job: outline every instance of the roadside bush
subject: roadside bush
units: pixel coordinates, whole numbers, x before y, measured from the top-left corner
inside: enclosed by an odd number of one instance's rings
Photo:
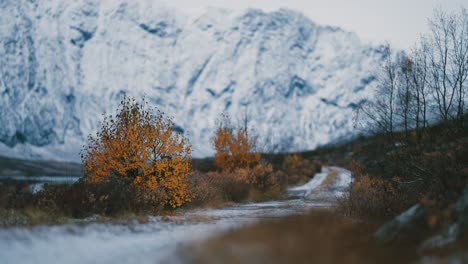
[[[259,152],[256,152],[257,144],[257,138],[250,133],[246,124],[244,126],[236,128],[232,124],[228,115],[223,115],[218,122],[218,126],[216,130],[213,142],[216,151],[215,158],[215,163],[222,171],[233,171],[242,168],[251,168],[259,163],[261,156]]]
[[[354,181],[347,195],[340,200],[340,210],[347,215],[363,217],[374,217],[381,218],[395,215],[404,210],[406,205],[399,195],[401,195],[396,184],[377,177],[371,177],[367,175],[363,175]]]
[[[254,182],[254,186],[250,191],[249,196],[250,200],[261,201],[276,199],[280,198],[285,193],[288,182],[287,175],[282,171],[273,171],[270,164],[260,164],[255,167],[251,172],[253,174]]]
[[[291,154],[293,155],[288,155],[285,159],[283,163],[283,167],[286,169],[295,169],[301,166],[303,161],[303,158],[300,156],[296,154]]]
[[[248,200],[253,200],[257,201],[273,199],[278,199],[285,191],[287,184],[286,175],[280,171],[273,171],[271,164],[267,163],[262,163],[250,169],[246,168],[238,169],[234,171],[201,173],[197,172],[190,179],[190,184],[193,194],[193,199],[190,205],[199,206],[220,206],[224,203],[237,202],[242,202]]]
[[[220,184],[224,199],[227,201],[236,202],[240,202],[244,201],[248,198],[251,187],[248,182],[243,179],[246,173],[248,173],[247,170],[240,170],[235,172],[224,172],[213,174],[211,175],[218,179],[215,180]]]
[[[156,213],[162,209],[164,197],[158,195],[162,195],[156,191],[150,192],[142,192],[138,189],[134,187],[125,185],[118,182],[90,183],[79,182],[72,185],[46,185],[43,190],[35,195],[37,206],[44,209],[61,212],[74,217],[85,217],[93,214],[110,215],[114,215],[125,212],[139,212]]]
[[[278,188],[283,189],[286,184],[286,180],[283,173],[278,172],[274,172],[271,164],[267,163],[261,163],[254,167],[249,173],[249,183],[253,185],[255,189],[262,191],[267,191]]]
[[[360,163],[352,159],[350,166],[351,171],[354,179],[346,195],[338,199],[338,210],[346,215],[364,218],[375,218],[382,219],[387,217],[396,215],[412,205],[413,200],[409,200],[406,187],[412,187],[399,184],[401,181],[400,177],[386,178],[375,175],[371,175],[367,174],[365,165]]]
[[[24,182],[13,184],[0,184],[0,208],[8,208],[23,209],[30,206],[34,203],[34,196],[29,190],[29,184]]]
[[[367,169],[364,165],[353,160],[350,167],[354,179],[345,196],[339,199],[339,203],[338,210],[347,215],[356,216],[362,218],[376,218],[381,219],[397,215],[421,200],[426,193],[425,190],[426,186],[423,181],[408,181],[406,178],[398,176],[388,177],[382,177],[378,175],[371,175],[367,174]]]
[[[82,155],[85,172],[85,184],[105,184],[107,191],[117,191],[128,190],[133,194],[126,199],[135,199],[135,201],[147,204],[160,203],[174,208],[180,206],[186,202],[190,201],[191,196],[188,183],[188,177],[192,174],[190,160],[191,148],[186,138],[173,130],[174,125],[171,119],[158,110],[150,108],[145,101],[141,104],[132,99],[126,98],[122,100],[116,116],[105,117],[101,125],[101,129],[97,134],[96,138],[89,136],[88,145],[83,148]],[[120,194],[107,193],[115,198],[120,198]]]
[[[213,142],[216,152],[214,161],[217,166],[222,172],[211,173],[209,174],[213,179],[211,182],[218,186],[222,192],[225,200],[230,201],[239,202],[247,199],[262,200],[270,198],[277,198],[284,191],[287,181],[285,175],[278,172],[274,173],[271,163],[260,163],[261,156],[258,150],[257,138],[248,132],[247,119],[242,126],[237,128],[232,125],[229,116],[223,115],[219,122]]]
[[[63,212],[74,217],[84,217],[97,212],[96,208],[97,206],[95,194],[88,190],[90,186],[86,186],[82,184],[75,184],[71,185],[45,185],[43,190],[37,194],[37,205],[42,208],[50,210]]]
[[[232,201],[241,201],[248,198],[251,200],[260,200],[277,199],[282,195],[287,185],[286,175],[280,171],[274,172],[271,164],[267,163],[261,163],[250,169],[241,169],[228,173],[224,173],[220,176],[223,178],[223,189],[224,191]]]
[[[320,172],[322,167],[320,162],[314,160],[310,160],[302,158],[301,156],[296,154],[291,154],[293,155],[288,155],[285,159],[283,163],[283,169],[287,176],[287,184],[294,185],[301,184],[306,182],[316,174]]]
[[[193,176],[189,180],[190,188],[192,192],[193,197],[189,205],[196,206],[211,206],[216,207],[222,205],[226,200],[224,196],[224,191],[220,183],[221,177],[218,177],[216,172],[205,173],[195,172]]]

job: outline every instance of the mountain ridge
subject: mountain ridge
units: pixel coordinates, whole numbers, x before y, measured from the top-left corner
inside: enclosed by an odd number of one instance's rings
[[[7,1],[0,5],[0,38],[0,125],[0,151],[8,156],[37,159],[79,160],[78,153],[87,136],[98,129],[102,112],[112,114],[124,94],[137,98],[145,97],[164,112],[172,114],[178,128],[188,134],[194,147],[194,157],[212,156],[211,140],[216,120],[223,111],[236,118],[247,113],[265,151],[294,151],[307,150],[359,133],[353,128],[352,119],[353,109],[371,95],[376,77],[373,72],[382,62],[384,48],[361,43],[357,35],[334,27],[320,26],[298,12],[287,9],[269,12],[253,9],[241,12],[210,8],[200,15],[188,16],[159,2],[147,1],[63,1],[51,2]]]

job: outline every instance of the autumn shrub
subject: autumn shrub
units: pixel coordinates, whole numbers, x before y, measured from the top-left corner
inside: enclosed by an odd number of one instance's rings
[[[272,165],[269,163],[260,163],[252,168],[242,168],[222,175],[223,179],[223,184],[225,193],[228,194],[233,201],[239,201],[244,199],[257,200],[257,201],[261,200],[278,199],[284,192],[287,185],[287,176],[281,171],[273,171]]]
[[[229,172],[213,173],[212,175],[220,186],[222,191],[223,196],[226,201],[235,202],[241,202],[247,200],[249,196],[251,185],[246,181],[244,179],[248,173],[248,169],[241,169],[233,172]]]
[[[59,212],[68,216],[81,218],[95,214],[112,216],[127,212],[138,213],[159,213],[163,208],[161,201],[165,198],[158,196],[162,194],[157,191],[149,192],[139,192],[138,189],[129,187],[119,182],[90,183],[82,181],[71,185],[45,185],[43,190],[34,195],[35,199],[34,206],[53,212]]]
[[[291,154],[286,157],[283,163],[283,167],[286,169],[295,169],[301,166],[303,159],[300,155],[296,154]]]
[[[250,170],[249,174],[250,182],[253,187],[250,191],[249,195],[249,199],[258,201],[276,199],[280,198],[285,191],[288,183],[288,179],[287,175],[282,171],[274,171],[271,164],[267,163],[261,163],[256,166]]]
[[[215,133],[215,137],[213,141],[214,147],[216,151],[215,158],[215,164],[224,171],[233,171],[242,168],[250,168],[258,164],[261,157],[260,153],[256,151],[257,145],[257,138],[250,133],[249,132],[247,125],[236,127],[231,123],[229,116],[223,115],[218,122],[218,126]]]
[[[191,178],[191,184],[194,198],[192,204],[194,203],[198,205],[211,206],[217,206],[225,203],[245,201],[248,197],[251,187],[243,178],[248,176],[245,175],[249,170],[241,170],[243,171],[229,172],[222,172],[216,171],[205,173],[196,173],[195,177]]]
[[[424,187],[423,183],[419,181],[409,181],[403,176],[384,177],[377,175],[371,175],[367,173],[368,169],[365,165],[352,159],[350,166],[351,171],[354,179],[346,195],[338,199],[339,203],[338,210],[347,215],[363,218],[375,218],[382,219],[394,216],[402,212],[421,200],[424,195],[423,191]]]
[[[283,163],[283,169],[287,176],[287,181],[289,185],[294,185],[301,184],[306,182],[316,174],[320,172],[322,167],[320,162],[313,160],[306,159],[297,154],[291,154],[293,155],[288,155],[285,159]]]
[[[192,174],[190,161],[191,147],[183,135],[176,133],[173,129],[174,125],[172,120],[159,110],[149,107],[145,101],[138,103],[134,99],[124,98],[121,103],[116,116],[105,117],[100,130],[95,137],[89,136],[88,145],[83,148],[82,155],[85,173],[85,183],[90,184],[108,184],[113,185],[109,188],[111,192],[115,191],[128,190],[129,196],[121,199],[131,199],[143,203],[157,203],[175,208],[190,200],[191,196],[188,181],[188,177]]]
[[[211,174],[220,187],[226,200],[237,202],[242,201],[249,198],[255,200],[263,200],[271,198],[277,198],[285,189],[287,182],[285,175],[280,172],[274,172],[271,164],[266,162],[261,162],[261,156],[258,150],[258,143],[257,138],[249,131],[246,119],[243,126],[234,126],[231,122],[229,116],[223,115],[219,121],[213,142],[216,152],[214,160],[221,172]]]
[[[281,171],[273,171],[271,164],[267,163],[261,163],[252,168],[242,168],[232,171],[216,171],[205,173],[196,172],[190,179],[190,184],[193,194],[193,198],[190,205],[195,206],[207,206],[216,207],[234,202],[241,202],[249,200],[262,201],[264,200],[277,199],[285,192],[287,180],[286,175]]]
[[[101,213],[105,214],[109,212],[107,211],[102,212],[95,207],[102,207],[97,202],[96,197],[100,198],[99,196],[90,191],[90,185],[76,184],[71,185],[45,185],[43,190],[36,195],[38,207],[53,211],[59,211],[74,217],[84,217],[96,213]],[[97,201],[102,202],[102,198]]]
[[[226,200],[224,196],[225,192],[221,183],[222,178],[217,176],[215,172],[203,173],[199,172],[195,172],[189,180],[190,188],[192,192],[192,199],[189,205],[196,206],[207,206],[216,207],[222,205]]]
[[[364,217],[383,217],[395,215],[406,208],[401,208],[400,200],[398,194],[395,184],[382,178],[372,177],[365,175],[355,180],[350,188],[344,203],[342,201],[342,208],[346,214]]]

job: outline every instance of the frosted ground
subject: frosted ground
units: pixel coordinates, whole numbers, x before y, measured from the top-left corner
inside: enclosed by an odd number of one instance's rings
[[[105,224],[84,222],[59,226],[45,226],[33,228],[17,228],[0,230],[0,255],[2,264],[31,263],[156,263],[172,258],[177,248],[181,245],[199,240],[205,239],[212,235],[244,225],[253,223],[262,219],[303,213],[312,208],[325,207],[332,205],[336,197],[342,195],[345,188],[351,181],[350,172],[336,167],[326,167],[307,184],[290,189],[289,194],[299,198],[289,200],[242,204],[221,209],[196,210],[187,212],[180,216],[162,217],[153,217],[145,224],[134,223],[128,224]],[[331,181],[325,181],[332,170],[338,171],[337,176]]]

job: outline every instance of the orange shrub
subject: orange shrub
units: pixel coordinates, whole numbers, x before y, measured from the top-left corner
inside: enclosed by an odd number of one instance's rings
[[[273,172],[273,168],[271,164],[267,163],[260,163],[261,155],[258,151],[257,138],[249,133],[246,119],[243,126],[238,127],[232,126],[229,116],[223,115],[219,121],[215,136],[213,142],[216,152],[214,159],[216,166],[223,171],[209,174],[214,178],[214,183],[218,184],[223,194],[225,200],[230,201],[239,202],[249,198],[255,200],[262,200],[279,197],[284,190],[287,182],[284,174],[279,172]]]
[[[249,170],[248,176],[249,184],[253,187],[250,192],[249,197],[252,200],[260,201],[274,199],[278,199],[285,192],[288,180],[287,176],[284,172],[280,171],[273,171],[272,165],[268,163],[260,163],[253,168]]]
[[[89,137],[88,144],[82,151],[82,158],[84,165],[86,183],[104,183],[115,182],[115,184],[124,185],[135,190],[139,197],[164,197],[160,203],[178,207],[190,200],[190,193],[187,179],[191,172],[190,156],[191,152],[191,147],[184,136],[173,131],[173,121],[157,109],[150,108],[145,101],[141,104],[132,99],[125,98],[121,103],[118,113],[115,117],[105,117],[101,125],[101,130],[97,133],[97,137]]]
[[[261,157],[260,153],[256,152],[255,150],[257,146],[257,138],[249,134],[248,129],[246,125],[242,127],[235,129],[227,115],[223,115],[219,122],[213,143],[216,151],[215,160],[215,164],[224,171],[233,171],[240,168],[250,168],[259,163]]]
[[[291,154],[286,157],[283,164],[284,169],[288,170],[291,169],[296,169],[301,166],[302,162],[303,162],[303,158],[297,154]]]

